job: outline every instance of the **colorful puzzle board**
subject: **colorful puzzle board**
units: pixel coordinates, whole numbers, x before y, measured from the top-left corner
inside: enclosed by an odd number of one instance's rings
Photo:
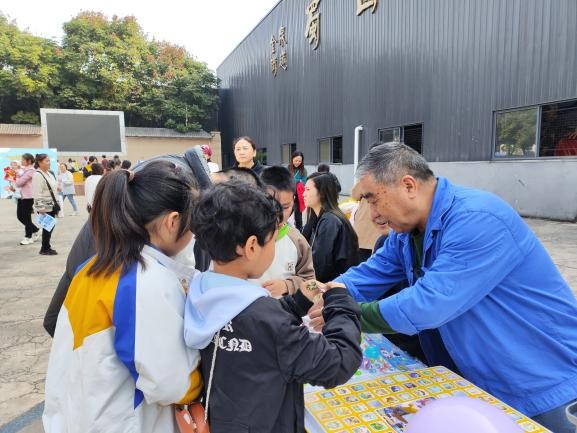
[[[424,369],[426,366],[415,358],[412,357],[400,349],[381,334],[362,334],[361,348],[363,352],[363,360],[359,369],[348,383],[366,380],[391,373]]]
[[[392,343],[381,334],[367,334],[363,333],[360,346],[363,353],[363,360],[359,368],[347,383],[353,383],[379,377],[385,374],[423,369],[427,366],[412,357]],[[323,389],[325,388],[312,386],[307,384],[304,388],[305,393]]]
[[[311,433],[403,433],[410,418],[420,408],[434,400],[454,396],[464,396],[482,399],[502,410],[516,422],[525,432],[540,433],[549,431],[444,367],[433,367],[400,373],[393,373],[361,382],[349,383],[330,390],[320,390],[305,394],[306,415],[305,420],[307,431]]]

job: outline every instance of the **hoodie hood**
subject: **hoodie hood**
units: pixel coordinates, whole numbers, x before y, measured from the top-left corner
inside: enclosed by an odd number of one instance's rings
[[[202,349],[209,345],[215,334],[258,298],[269,296],[269,292],[263,288],[238,278],[212,272],[206,272],[196,276],[191,282],[185,306],[184,331],[185,342],[188,347],[196,349]]]

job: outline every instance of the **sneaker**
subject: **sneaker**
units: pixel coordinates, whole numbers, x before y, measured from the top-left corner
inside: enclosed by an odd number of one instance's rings
[[[73,211],[75,212],[71,213],[71,216],[78,216],[78,212],[77,211]]]
[[[51,256],[59,254],[53,249],[49,249],[47,250],[42,250],[38,253],[41,255],[49,255]]]
[[[29,238],[25,237],[20,243],[20,245],[28,245],[33,243],[35,241],[31,238]]]
[[[35,242],[40,238],[41,234],[41,233],[42,232],[38,231],[32,234],[32,238],[31,238],[33,242]]]

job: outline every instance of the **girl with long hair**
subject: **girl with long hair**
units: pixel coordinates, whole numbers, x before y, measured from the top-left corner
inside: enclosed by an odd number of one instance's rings
[[[316,277],[319,281],[326,282],[331,281],[343,273],[349,268],[359,263],[358,250],[358,240],[353,228],[348,220],[338,206],[338,199],[341,188],[337,178],[331,173],[314,173],[309,176],[305,186],[304,200],[308,209],[307,220],[308,230],[302,230],[312,248],[313,260]]]
[[[303,197],[304,187],[307,181],[307,172],[304,165],[304,154],[300,151],[295,151],[292,155],[288,168],[295,181],[294,215],[295,223],[296,228],[301,232],[303,228],[302,217],[302,213],[304,210],[304,201]]]
[[[198,351],[186,347],[183,338],[183,321],[186,289],[196,272],[193,266],[173,259],[192,242],[191,215],[197,193],[192,175],[170,161],[151,161],[135,174],[126,170],[114,171],[103,177],[97,186],[90,222],[95,242],[96,255],[79,267],[69,287],[58,317],[47,373],[45,407],[43,419],[45,433],[59,433],[87,431],[97,432],[177,433],[172,403],[187,404],[199,395],[202,384],[197,368],[200,357]]]

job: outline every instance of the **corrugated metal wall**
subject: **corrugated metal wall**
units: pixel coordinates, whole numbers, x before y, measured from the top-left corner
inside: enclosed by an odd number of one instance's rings
[[[304,38],[306,20],[305,9],[310,0],[282,0],[217,69],[222,89],[222,105],[219,117],[224,152],[230,149],[233,136],[249,135],[268,150],[268,163],[280,163],[280,144],[296,142],[309,164],[318,160],[318,139],[343,134],[345,163],[352,163],[353,132],[355,125],[364,124],[363,151],[376,140],[378,129],[412,123],[423,123],[423,153],[429,161],[471,161],[492,159],[493,111],[577,97],[577,0],[380,0],[374,14],[369,10],[360,16],[356,16],[356,0],[320,0],[321,36],[319,48],[315,52]],[[282,26],[286,26],[288,43],[288,69],[273,76],[270,65],[270,40]]]

